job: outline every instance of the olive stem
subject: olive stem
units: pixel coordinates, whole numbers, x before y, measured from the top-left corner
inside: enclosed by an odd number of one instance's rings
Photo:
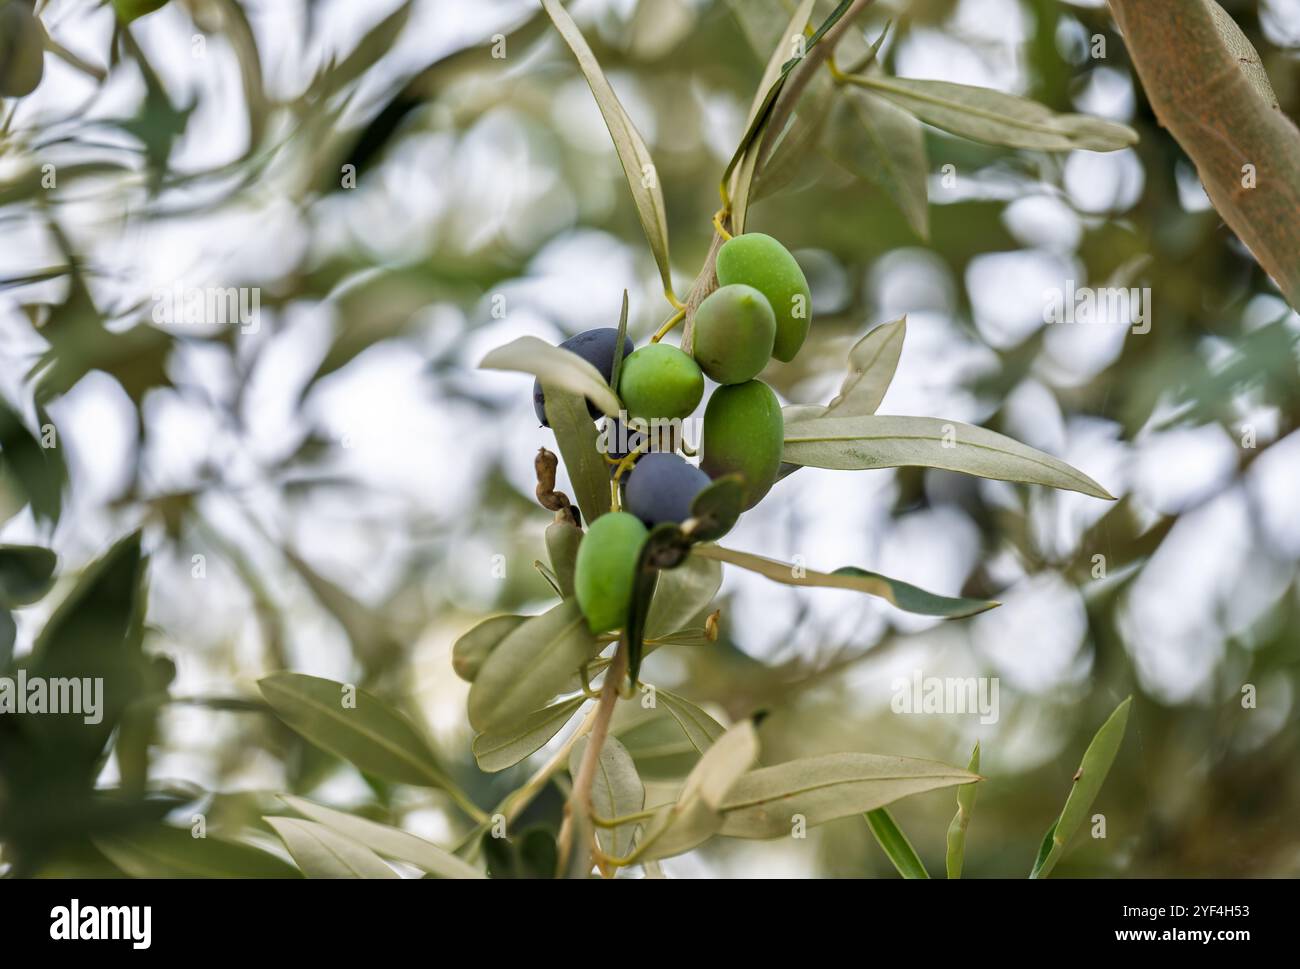
[[[613,662],[603,683],[600,698],[591,717],[590,738],[574,781],[572,793],[564,808],[564,817],[558,839],[558,851],[561,871],[565,870],[570,850],[592,851],[592,845],[577,846],[572,844],[575,829],[586,830],[587,824],[578,824],[575,818],[584,822],[589,821],[592,815],[591,794],[600,755],[608,735],[610,724],[619,693],[619,688],[627,668],[627,641],[625,635],[620,640]]]
[[[656,332],[651,339],[650,343],[658,343],[684,319],[686,311],[684,306],[676,311]]]
[[[725,208],[715,213],[712,218],[712,224],[716,232],[726,241],[730,241],[733,237],[731,233],[722,225],[721,220],[724,216],[729,216],[729,213]]]

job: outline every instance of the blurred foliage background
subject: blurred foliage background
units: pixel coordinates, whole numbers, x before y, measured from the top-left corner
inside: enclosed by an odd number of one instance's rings
[[[38,3],[51,42],[41,86],[0,113],[0,540],[55,549],[59,580],[38,602],[16,604],[0,665],[107,677],[106,724],[96,730],[0,722],[0,870],[13,874],[169,873],[189,862],[103,851],[104,839],[205,819],[216,836],[276,844],[260,820],[291,790],[454,844],[468,823],[441,794],[369,779],[298,739],[264,709],[255,680],[283,668],[354,682],[402,706],[423,724],[470,797],[487,806],[524,780],[527,765],[493,776],[476,770],[450,643],[486,614],[537,611],[550,591],[535,568],[549,515],[533,501],[533,455],[552,438],[535,424],[526,378],[474,370],[486,350],[526,333],[552,340],[617,321],[622,289],[631,290],[630,333],[644,341],[668,313],[616,158],[584,80],[534,3],[476,0],[358,3],[341,0],[176,0],[124,29],[98,0]],[[1300,875],[1300,588],[1299,320],[1210,206],[1185,155],[1154,121],[1103,3],[1047,0],[880,0],[854,35],[859,45],[894,23],[881,57],[892,73],[990,86],[1131,124],[1142,138],[1132,151],[1048,155],[977,146],[929,128],[930,232],[924,240],[878,186],[843,164],[852,118],[836,117],[781,191],[756,203],[748,224],[795,249],[814,290],[813,335],[799,359],[764,376],[790,402],[825,402],[837,389],[847,349],[868,327],[907,313],[909,342],[881,411],[979,422],[1062,457],[1121,497],[1116,503],[930,471],[799,472],[743,521],[727,544],[821,569],[853,562],[942,593],[995,597],[1005,605],[969,621],[936,623],[847,592],[790,589],[728,572],[718,643],[656,651],[644,675],[731,719],[762,710],[763,762],[847,749],[965,762],[979,738],[984,782],[969,834],[966,875],[1024,877],[1090,736],[1122,696],[1137,696],[1126,742],[1097,803],[1108,837],[1080,837],[1058,875]],[[748,103],[788,12],[781,0],[596,0],[570,5],[655,157],[667,204],[678,292],[687,289],[709,245],[718,178],[741,133]],[[860,819],[816,828],[806,841],[718,842],[664,865],[669,876],[894,874]],[[1224,2],[1259,51],[1286,113],[1300,108],[1300,5],[1294,0]],[[1046,291],[1122,280],[1151,289],[1152,327],[1042,323]],[[893,714],[894,683],[916,670],[928,676],[998,676],[1000,718]],[[258,310],[245,325],[194,324],[158,311],[172,293],[217,286],[257,292]],[[951,791],[901,802],[893,812],[933,872],[940,870]],[[529,812],[529,823],[557,825],[561,796],[553,787]]]

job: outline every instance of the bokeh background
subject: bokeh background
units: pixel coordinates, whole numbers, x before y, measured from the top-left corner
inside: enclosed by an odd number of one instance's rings
[[[54,547],[63,577],[49,597],[15,613],[18,665],[81,567],[138,526],[150,557],[144,651],[175,674],[141,690],[149,727],[125,732],[93,782],[101,793],[132,789],[152,808],[111,817],[117,827],[206,814],[210,830],[274,845],[259,819],[289,789],[454,843],[467,823],[438,792],[384,785],[301,743],[261,706],[256,679],[283,668],[359,683],[419,717],[472,797],[486,806],[522,782],[528,765],[495,776],[478,773],[449,647],[460,633],[492,613],[541,611],[550,590],[535,568],[549,515],[533,501],[533,454],[553,439],[533,418],[528,377],[475,369],[488,349],[525,334],[551,340],[617,321],[622,290],[630,291],[630,333],[644,341],[668,312],[610,139],[574,61],[531,1],[179,0],[131,25],[132,43],[113,46],[114,14],[95,0],[49,0],[41,18],[68,58],[48,54],[42,86],[0,112],[0,387],[9,415],[0,540]],[[643,674],[727,719],[763,710],[763,761],[851,749],[964,763],[978,738],[984,776],[968,842],[966,875],[1024,877],[1091,735],[1124,695],[1136,696],[1127,739],[1094,810],[1106,814],[1107,838],[1079,837],[1058,876],[1300,875],[1300,589],[1300,321],[1211,207],[1186,156],[1155,122],[1103,3],[1044,0],[880,0],[856,34],[872,39],[893,20],[882,60],[894,74],[984,85],[1133,125],[1142,141],[1130,151],[1049,155],[979,146],[929,129],[931,237],[919,239],[888,196],[820,150],[807,155],[789,186],[752,208],[749,228],[774,234],[798,254],[814,292],[814,333],[798,360],[765,375],[786,402],[826,402],[838,387],[848,346],[871,326],[907,314],[907,346],[881,411],[979,422],[1064,458],[1120,497],[1117,503],[931,471],[798,472],[744,519],[725,544],[821,569],[855,564],[944,593],[997,597],[1004,606],[973,619],[942,624],[848,592],[790,589],[729,569],[718,643],[656,651]],[[593,0],[570,5],[654,155],[666,197],[677,291],[685,292],[706,253],[717,184],[787,10],[780,0]],[[664,865],[669,876],[893,875],[859,818],[775,842],[720,841]],[[100,815],[49,816],[40,776],[0,798],[0,872],[113,874],[119,869],[92,846]],[[1224,2],[1261,54],[1284,111],[1300,108],[1300,1]],[[1151,290],[1152,326],[1043,324],[1044,293],[1073,284],[1103,286],[1118,273]],[[920,668],[927,676],[997,676],[999,720],[891,713],[894,680]],[[261,305],[252,327],[153,323],[160,295],[176,287],[256,287]],[[941,870],[951,791],[902,801],[893,812],[933,872]],[[58,446],[19,474],[20,425],[57,428]],[[529,821],[554,825],[562,796],[552,787]]]

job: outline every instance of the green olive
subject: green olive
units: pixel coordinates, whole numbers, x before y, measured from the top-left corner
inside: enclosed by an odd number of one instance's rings
[[[690,356],[676,347],[661,343],[653,343],[638,349],[623,361],[619,382],[619,392],[629,417],[651,420],[656,418],[677,419],[689,416],[697,407],[703,397],[704,379],[699,366]]]
[[[592,633],[598,634],[621,628],[625,625],[632,597],[637,565],[647,531],[641,521],[633,515],[621,511],[604,514],[592,523],[578,548],[574,580],[576,599]]]
[[[716,260],[716,272],[720,286],[744,284],[754,287],[766,297],[775,315],[776,331],[772,356],[787,363],[795,357],[807,336],[811,320],[811,293],[803,272],[790,252],[773,237],[760,233],[745,233],[729,240],[720,248]]]
[[[772,355],[776,333],[776,319],[771,305],[763,293],[745,283],[723,286],[711,294],[699,305],[695,319],[693,351],[695,359],[707,376],[721,384],[727,385],[743,383],[756,377],[763,369]]]
[[[752,380],[742,384],[719,387],[711,397],[704,414],[701,447],[701,468],[714,479],[729,474],[739,474],[744,482],[744,510],[758,503],[776,481],[781,462],[783,447],[783,418],[779,403],[773,391],[761,381]]]
[[[45,33],[40,21],[32,15],[32,5],[16,0],[0,0],[0,97],[23,97],[35,90],[43,76]]]

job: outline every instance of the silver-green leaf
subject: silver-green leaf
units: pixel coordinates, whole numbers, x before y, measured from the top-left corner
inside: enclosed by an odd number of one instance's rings
[[[479,734],[473,739],[472,750],[479,768],[486,772],[497,772],[516,765],[544,746],[564,727],[586,700],[586,696],[578,695],[555,703],[526,716],[522,721],[494,731]]]
[[[555,387],[589,399],[608,416],[617,416],[622,408],[619,399],[594,366],[576,354],[532,336],[522,336],[489,352],[479,364],[480,368],[528,373],[538,377],[547,388]]]
[[[267,821],[281,838],[294,860],[309,878],[342,879],[397,879],[401,877],[369,848],[319,823],[288,817],[265,817]]]
[[[631,755],[615,737],[607,737],[601,749],[591,791],[592,810],[600,819],[611,819],[638,813],[644,808],[645,790]],[[612,828],[597,827],[596,836],[604,852],[620,858],[631,852],[639,825],[635,822],[627,822]],[[575,745],[570,754],[569,767],[572,775],[576,777],[590,738],[584,736]]]

